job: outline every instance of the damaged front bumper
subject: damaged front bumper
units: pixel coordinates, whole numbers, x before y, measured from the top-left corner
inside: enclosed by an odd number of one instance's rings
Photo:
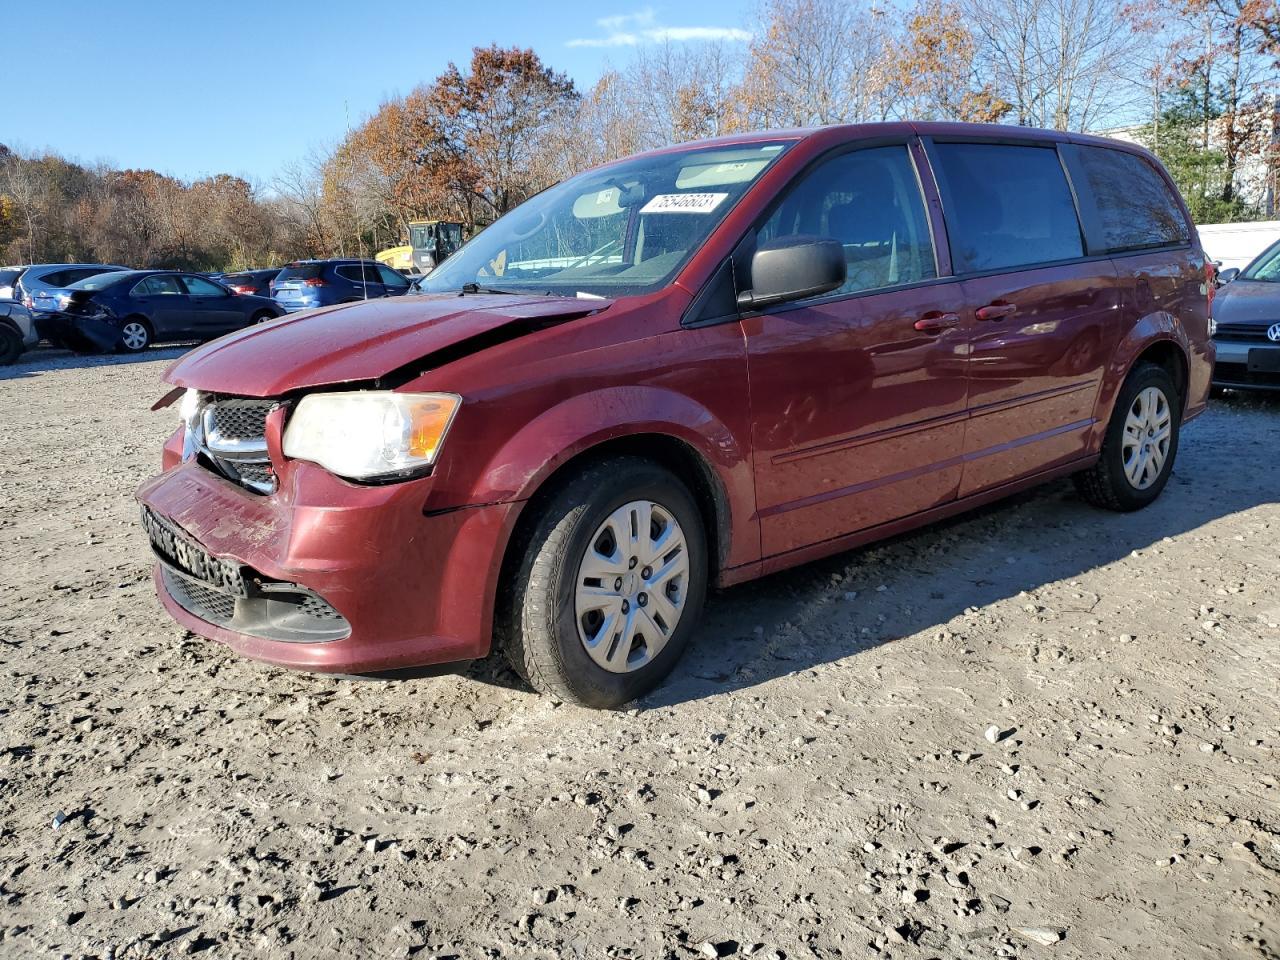
[[[255,495],[191,461],[174,465],[138,490],[158,557],[154,578],[160,599],[171,616],[194,633],[220,641],[243,655],[286,667],[324,672],[367,673],[485,657],[490,649],[493,603],[502,553],[520,503],[466,507],[428,514],[423,509],[433,478],[376,486],[350,484],[311,464],[293,461],[282,466],[279,489],[270,496]],[[181,431],[166,446],[166,463],[176,463]],[[169,532],[179,546],[156,545],[156,529]]]

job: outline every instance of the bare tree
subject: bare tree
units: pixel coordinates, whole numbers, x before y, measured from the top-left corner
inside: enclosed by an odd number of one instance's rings
[[[855,0],[768,0],[760,15],[761,27],[748,53],[741,89],[745,125],[753,127],[797,127],[884,119],[892,114],[892,40],[887,10]]]
[[[980,59],[987,65],[988,78],[996,94],[1010,103],[1017,124],[1068,130],[1086,130],[1129,114],[1136,89],[1126,78],[1133,74],[1136,41],[1116,0],[962,0],[965,19],[977,39]]]
[[[2,169],[4,193],[16,209],[25,227],[25,260],[29,263],[38,261],[39,240],[38,229],[44,220],[49,190],[48,180],[36,159],[15,151],[7,155]]]

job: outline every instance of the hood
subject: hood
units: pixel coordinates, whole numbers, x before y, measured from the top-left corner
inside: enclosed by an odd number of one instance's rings
[[[1218,291],[1214,301],[1213,315],[1218,324],[1248,324],[1269,325],[1280,320],[1280,283],[1273,282],[1235,279]]]
[[[244,329],[194,350],[168,367],[163,379],[178,386],[244,396],[277,396],[299,389],[379,379],[411,364],[430,368],[432,355],[449,348],[448,359],[466,354],[469,341],[477,350],[497,339],[507,339],[552,324],[604,311],[613,301],[540,296],[451,295],[409,296],[342,305],[289,316]]]

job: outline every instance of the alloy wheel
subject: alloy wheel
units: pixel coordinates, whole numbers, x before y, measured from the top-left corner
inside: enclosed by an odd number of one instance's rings
[[[1124,473],[1130,484],[1137,490],[1147,489],[1158,479],[1168,456],[1172,435],[1172,413],[1167,397],[1160,388],[1153,386],[1144,389],[1135,397],[1125,420],[1121,450]]]
[[[688,591],[689,555],[684,532],[671,511],[653,501],[637,500],[616,508],[595,531],[579,564],[575,586],[575,619],[580,640],[593,661],[610,672],[625,673],[640,669],[653,660],[668,643],[684,611]]]

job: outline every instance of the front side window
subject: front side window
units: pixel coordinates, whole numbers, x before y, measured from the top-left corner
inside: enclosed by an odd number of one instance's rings
[[[226,295],[225,291],[217,285],[204,278],[193,276],[184,276],[183,280],[189,293],[194,296],[219,297]]]
[[[848,272],[845,284],[834,293],[850,293],[929,280],[937,275],[933,246],[916,172],[906,146],[888,146],[855,151],[827,160],[796,182],[757,234],[759,242],[795,235],[809,235],[837,239],[844,248]]]
[[[383,283],[390,287],[408,287],[408,281],[400,274],[388,267],[380,265],[377,269]]]
[[[1096,206],[1101,233],[1101,252],[1122,252],[1186,244],[1190,236],[1186,220],[1169,185],[1151,164],[1142,157],[1125,151],[1096,147],[1078,146],[1076,154],[1088,194]]]
[[[705,147],[640,156],[582,174],[540,193],[480,233],[429,275],[419,286],[427,293],[459,292],[467,283],[509,292],[611,297],[651,292],[666,286],[743,195],[788,145],[783,142],[764,142],[733,146]]]
[[[943,196],[948,236],[956,273],[991,271],[1080,258],[1085,253],[1078,218],[1066,176],[1054,147],[977,143],[936,143],[934,148],[935,170]]]

